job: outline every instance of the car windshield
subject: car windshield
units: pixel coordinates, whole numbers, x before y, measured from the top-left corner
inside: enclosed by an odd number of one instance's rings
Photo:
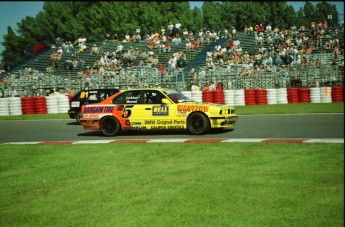
[[[177,91],[173,90],[165,90],[162,92],[166,95],[175,103],[187,102],[194,101],[192,100],[181,93]]]

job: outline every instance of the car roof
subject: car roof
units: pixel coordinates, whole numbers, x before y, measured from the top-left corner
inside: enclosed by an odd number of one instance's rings
[[[127,91],[133,91],[138,90],[136,91],[147,90],[153,90],[158,91],[156,90],[163,91],[174,91],[174,89],[166,88],[133,88],[129,89],[123,89],[119,90],[122,92]]]

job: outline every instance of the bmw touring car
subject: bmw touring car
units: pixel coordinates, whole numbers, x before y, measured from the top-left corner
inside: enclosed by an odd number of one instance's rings
[[[232,128],[237,120],[238,117],[234,107],[222,104],[197,102],[190,99],[181,93],[172,89],[156,88],[144,88],[142,89],[136,89],[122,90],[102,101],[96,104],[88,104],[82,106],[80,124],[87,130],[100,130],[106,136],[113,136],[118,135],[121,131],[130,130],[186,130],[190,133],[196,135],[200,135],[208,133],[211,129]]]

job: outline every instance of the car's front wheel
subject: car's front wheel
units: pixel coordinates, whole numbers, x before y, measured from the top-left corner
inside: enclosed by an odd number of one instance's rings
[[[111,116],[110,116],[102,119],[100,124],[100,128],[102,132],[105,136],[114,136],[120,133],[121,129],[121,126],[118,120],[115,118]]]
[[[205,114],[198,112],[194,113],[193,113],[188,117],[187,122],[187,128],[190,133],[196,135],[201,135],[207,133],[210,129],[210,123],[208,118]]]

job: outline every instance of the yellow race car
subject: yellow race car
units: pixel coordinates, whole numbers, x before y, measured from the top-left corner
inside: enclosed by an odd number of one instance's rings
[[[93,130],[101,130],[105,136],[113,136],[117,135],[123,130],[188,130],[191,134],[200,135],[208,133],[211,129],[232,128],[237,120],[237,115],[234,107],[222,104],[208,103],[202,103],[194,101],[177,91],[171,89],[157,88],[144,88],[140,89],[135,89],[121,90],[99,103],[95,104],[82,105],[82,116],[80,122],[84,129]]]

